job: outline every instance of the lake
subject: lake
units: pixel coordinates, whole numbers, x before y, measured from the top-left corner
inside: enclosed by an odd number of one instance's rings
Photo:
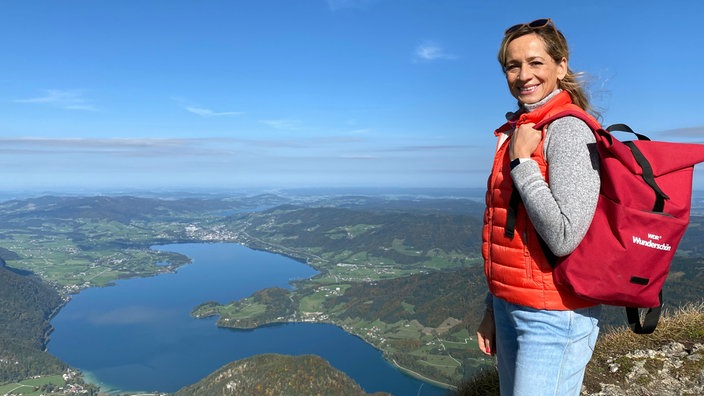
[[[48,347],[49,352],[84,372],[88,381],[100,385],[103,392],[174,391],[198,381],[229,362],[264,353],[276,353],[292,355],[309,354],[319,355],[360,384],[368,392],[386,391],[396,395],[444,395],[446,391],[404,374],[384,360],[380,352],[360,339],[333,325],[306,323],[273,325],[246,331],[217,328],[216,318],[194,319],[189,314],[196,305],[207,301],[228,302],[250,296],[255,291],[270,287],[289,287],[290,280],[312,277],[317,272],[307,265],[283,256],[255,250],[236,244],[199,244],[160,245],[153,248],[183,253],[193,260],[192,264],[181,267],[176,273],[144,278],[121,280],[111,287],[86,289],[74,297],[51,322],[54,328]]]

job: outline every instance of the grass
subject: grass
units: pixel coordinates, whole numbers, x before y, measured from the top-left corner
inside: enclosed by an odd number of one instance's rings
[[[299,310],[302,312],[315,312],[324,310],[323,303],[332,295],[342,295],[351,285],[349,284],[331,283],[317,287],[313,293],[302,296],[299,302]]]
[[[402,339],[421,339],[421,334],[418,328],[415,326],[403,324],[399,326],[392,329],[387,329],[388,335],[390,337]],[[391,330],[391,332],[388,331]]]
[[[246,319],[263,314],[267,311],[267,305],[259,303],[250,303],[241,305],[236,312],[230,311],[226,316],[231,319]]]
[[[352,226],[343,226],[335,228],[327,232],[328,237],[332,239],[353,239],[361,235],[377,228],[381,228],[381,225],[356,224]]]
[[[414,257],[420,257],[423,252],[412,247],[406,246],[403,239],[394,239],[392,242],[392,249],[404,255]]]
[[[20,394],[26,396],[38,396],[43,393],[39,389],[42,385],[51,384],[58,386],[64,386],[65,382],[60,374],[38,378],[30,379],[19,382],[0,385],[0,395],[11,394]]]
[[[704,303],[691,304],[671,312],[665,312],[655,332],[649,335],[638,335],[627,329],[605,333],[599,340],[585,375],[585,386],[591,391],[599,391],[602,383],[609,384],[624,384],[628,375],[633,367],[640,361],[643,368],[648,374],[640,377],[639,381],[649,381],[662,367],[662,362],[655,359],[644,360],[633,357],[634,352],[648,350],[660,350],[676,341],[690,351],[695,344],[704,342]],[[693,378],[704,371],[704,359],[683,359],[681,367],[670,370],[674,377],[681,378]],[[611,370],[613,364],[619,365],[616,371]]]
[[[499,396],[499,382],[498,373],[495,367],[480,370],[478,374],[468,381],[460,385],[456,394],[458,396]]]

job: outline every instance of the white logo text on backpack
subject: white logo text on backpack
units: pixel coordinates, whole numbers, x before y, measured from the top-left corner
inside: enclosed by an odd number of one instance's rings
[[[641,239],[640,237],[633,235],[632,238],[633,243],[646,247],[666,251],[670,251],[672,248],[670,244],[666,243],[657,243],[653,241],[661,241],[663,236],[655,234],[648,233],[647,240]]]

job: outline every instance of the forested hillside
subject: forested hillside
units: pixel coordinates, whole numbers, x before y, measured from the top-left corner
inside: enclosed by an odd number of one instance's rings
[[[480,256],[481,219],[467,214],[414,212],[401,212],[396,208],[383,211],[373,210],[357,210],[332,207],[302,207],[288,205],[276,207],[267,211],[235,217],[232,222],[239,228],[244,225],[249,235],[291,248],[309,250],[319,255],[341,261],[362,253],[368,258],[404,265],[422,264],[438,253],[449,257],[456,254],[465,258]],[[467,263],[455,262],[455,266]]]
[[[183,388],[175,393],[174,396],[206,396],[221,395],[244,396],[275,395],[315,395],[360,396],[368,395],[360,386],[342,372],[332,367],[328,362],[317,356],[312,355],[294,356],[267,354],[253,357],[229,363],[204,379],[193,385]],[[374,393],[378,396],[387,395],[384,393]]]
[[[479,314],[483,313],[483,303],[486,289],[482,270],[478,266],[451,271],[442,271],[416,275],[371,283],[360,283],[350,286],[343,295],[330,297],[324,304],[326,312],[338,312],[338,319],[363,318],[370,322],[381,320],[388,323],[394,323],[405,320],[415,320],[430,328],[437,328],[450,317],[462,320],[462,326],[478,322]]]
[[[52,374],[60,374],[68,367],[56,358],[43,350],[50,330],[49,317],[61,305],[61,299],[56,291],[31,275],[21,275],[4,265],[0,265],[0,334],[0,383],[26,378],[33,375]]]

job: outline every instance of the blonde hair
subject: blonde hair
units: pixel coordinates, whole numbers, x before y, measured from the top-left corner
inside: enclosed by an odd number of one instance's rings
[[[527,23],[515,29],[511,29],[503,38],[498,54],[498,61],[505,72],[508,46],[510,42],[519,37],[529,34],[535,34],[542,39],[546,51],[553,60],[558,64],[563,58],[569,61],[569,48],[566,40],[563,34],[557,30],[551,20],[546,26],[536,27],[531,27]],[[573,103],[595,116],[599,118],[599,114],[594,110],[590,104],[589,98],[582,83],[583,73],[576,73],[571,70],[568,63],[567,71],[564,78],[558,81],[558,88],[567,91],[571,96]]]

